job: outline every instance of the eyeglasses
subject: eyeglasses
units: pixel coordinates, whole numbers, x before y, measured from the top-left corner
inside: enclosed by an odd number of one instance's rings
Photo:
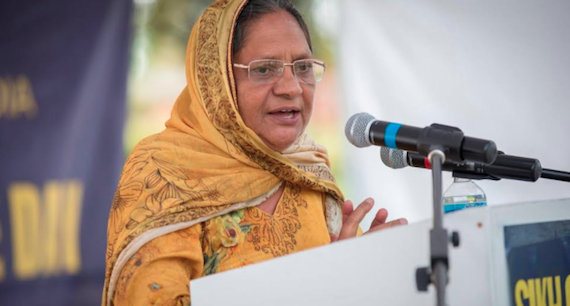
[[[292,63],[286,63],[280,60],[268,59],[253,60],[247,65],[233,63],[233,67],[248,69],[248,77],[251,82],[257,84],[270,84],[278,82],[283,75],[285,66],[292,66],[293,72],[295,76],[300,82],[311,85],[315,84],[323,79],[325,68],[325,63],[315,59],[305,59],[297,60]]]

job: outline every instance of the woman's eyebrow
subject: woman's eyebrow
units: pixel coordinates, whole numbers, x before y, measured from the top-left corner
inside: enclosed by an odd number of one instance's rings
[[[294,62],[295,60],[304,59],[309,59],[313,58],[313,57],[312,53],[300,53],[302,54],[294,55],[293,58]]]
[[[282,60],[281,56],[273,55],[269,55],[271,56],[264,56],[257,58],[260,59],[269,59]]]
[[[283,60],[283,57],[280,55],[271,54],[267,54],[263,55],[260,55],[255,57],[253,60],[272,59],[279,60]],[[308,59],[313,58],[313,57],[312,53],[302,52],[304,53],[293,54],[292,58],[292,62],[293,61],[301,59]]]

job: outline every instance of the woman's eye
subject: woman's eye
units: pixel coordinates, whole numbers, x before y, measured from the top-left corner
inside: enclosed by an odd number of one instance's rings
[[[253,72],[261,76],[268,75],[272,74],[275,70],[276,69],[270,66],[260,66],[253,69]]]
[[[308,63],[302,63],[297,65],[297,71],[300,72],[306,72],[312,69],[312,64]]]
[[[254,71],[255,72],[259,74],[264,74],[268,73],[269,69],[266,67],[257,67],[259,68],[255,68]]]

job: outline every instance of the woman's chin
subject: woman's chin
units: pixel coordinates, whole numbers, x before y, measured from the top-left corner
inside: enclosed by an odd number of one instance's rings
[[[266,145],[275,151],[280,152],[281,152],[288,148],[296,141],[300,134],[301,133],[287,133],[285,134],[279,134],[269,138],[269,139],[262,138]]]

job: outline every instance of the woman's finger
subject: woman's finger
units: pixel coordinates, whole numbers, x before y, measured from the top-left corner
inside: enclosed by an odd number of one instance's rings
[[[334,234],[330,234],[331,243],[334,242],[338,241],[338,236]]]
[[[374,219],[371,224],[370,228],[373,228],[377,226],[385,223],[387,219],[388,215],[388,211],[386,209],[382,208],[383,209],[378,210]]]
[[[352,213],[354,209],[353,207],[353,203],[349,200],[348,200],[343,203],[343,225],[346,220],[347,217]]]
[[[351,238],[355,236],[359,225],[362,220],[366,214],[370,211],[373,206],[374,202],[371,198],[368,198],[355,209],[344,221],[344,223],[339,235],[339,240],[345,239],[347,238]]]
[[[369,233],[385,229],[397,226],[404,225],[408,224],[408,223],[407,219],[403,218],[399,218],[401,219],[394,220],[383,224],[381,224],[373,228],[370,228],[368,232],[366,232],[366,234]]]

